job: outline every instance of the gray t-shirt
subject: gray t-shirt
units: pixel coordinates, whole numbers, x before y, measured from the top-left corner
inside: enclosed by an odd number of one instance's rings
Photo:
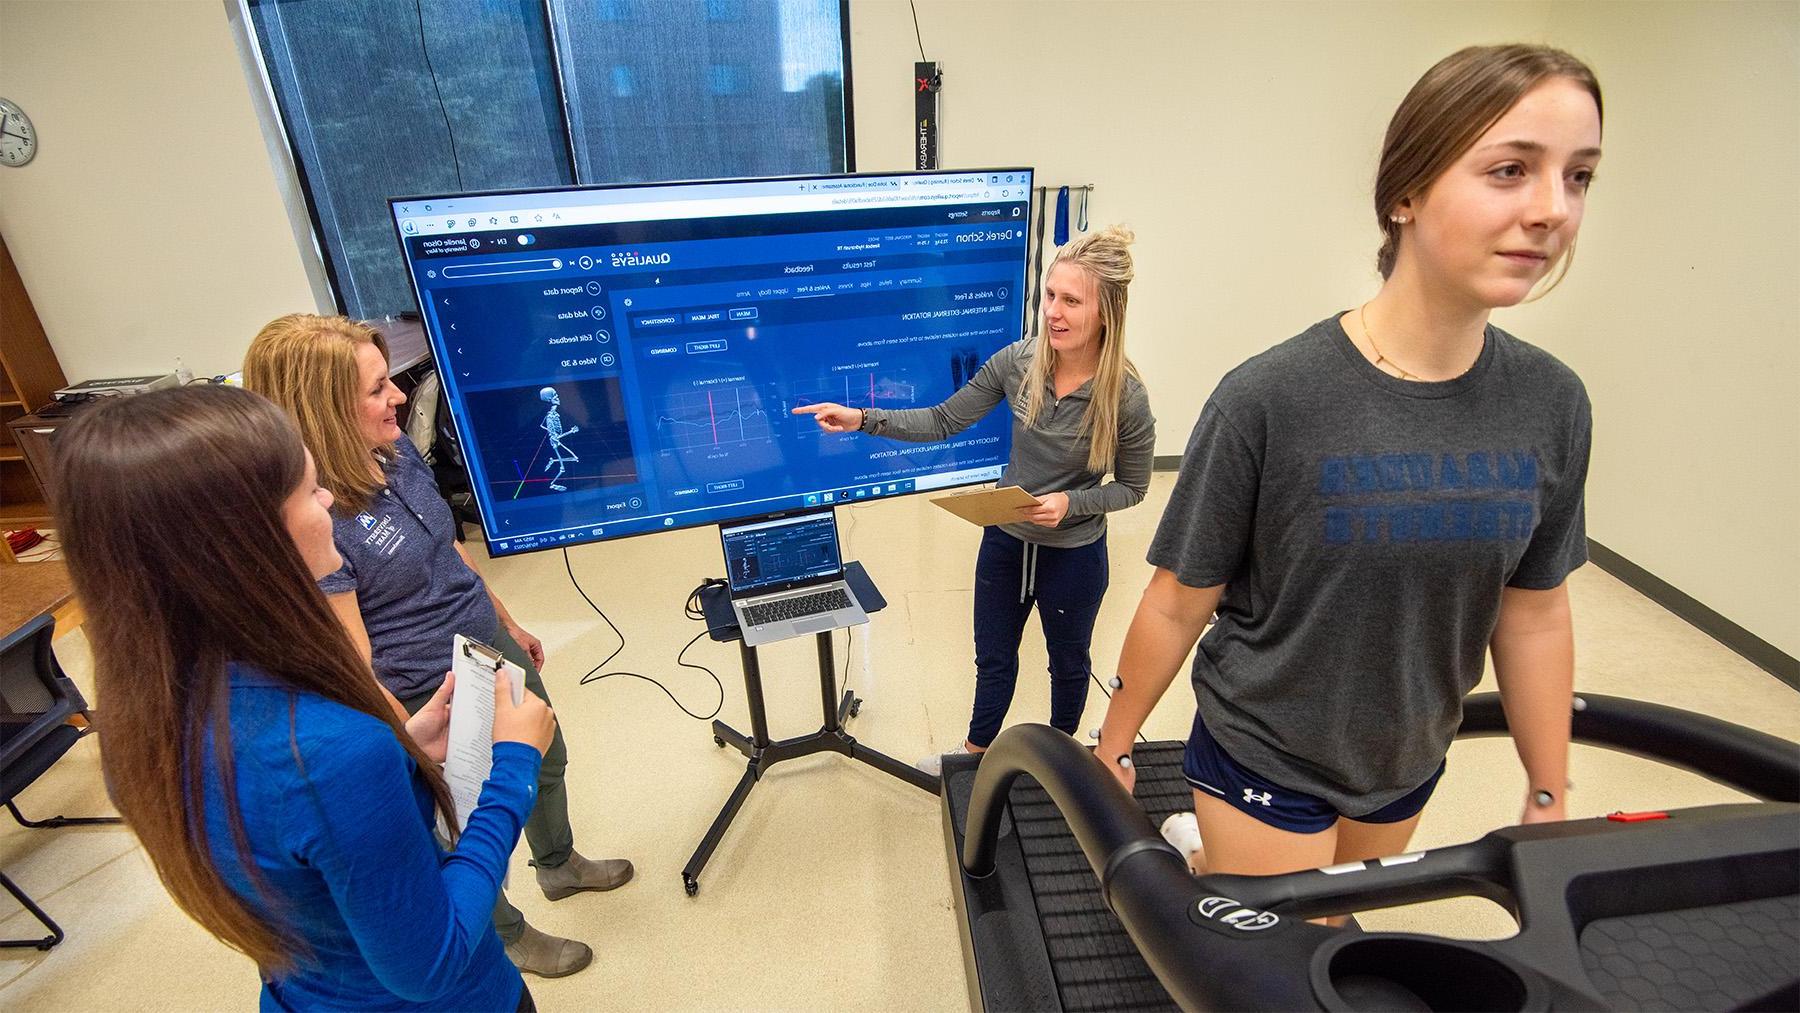
[[[996,352],[961,389],[935,407],[898,410],[868,409],[863,431],[912,442],[939,442],[967,429],[1006,399],[1013,415],[1011,457],[998,485],[1022,487],[1035,495],[1063,491],[1069,498],[1068,514],[1055,529],[1028,523],[1000,525],[1002,530],[1025,541],[1058,548],[1072,548],[1092,544],[1105,533],[1105,513],[1137,505],[1147,493],[1154,460],[1155,422],[1143,384],[1127,376],[1118,413],[1117,445],[1111,482],[1102,483],[1105,474],[1088,469],[1089,440],[1081,433],[1081,423],[1092,399],[1092,380],[1059,399],[1047,386],[1036,425],[1026,428],[1022,393],[1037,340],[1023,339]]]
[[[399,454],[386,469],[387,484],[364,511],[353,516],[333,515],[334,540],[345,565],[318,582],[327,595],[354,590],[370,642],[374,674],[397,697],[404,698],[437,688],[451,666],[454,633],[490,643],[500,624],[484,583],[455,550],[455,518],[439,492],[432,473],[412,443],[404,435],[395,443]]]
[[[1591,435],[1589,402],[1579,377],[1552,356],[1490,325],[1479,358],[1466,375],[1444,382],[1399,381],[1366,361],[1333,316],[1228,373],[1204,407],[1147,559],[1192,587],[1226,586],[1215,622],[1197,649],[1192,680],[1206,727],[1234,760],[1278,784],[1322,797],[1347,816],[1365,815],[1411,792],[1435,772],[1460,724],[1462,699],[1479,680],[1504,588],[1553,589],[1586,560],[1583,495]]]

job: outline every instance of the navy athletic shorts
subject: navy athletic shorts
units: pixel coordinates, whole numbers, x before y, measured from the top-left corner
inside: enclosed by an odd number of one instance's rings
[[[1218,745],[1197,712],[1183,758],[1183,773],[1192,788],[1216,796],[1261,822],[1292,833],[1313,834],[1329,829],[1343,815],[1322,798],[1283,787],[1239,765]],[[1419,813],[1430,798],[1446,767],[1442,762],[1435,773],[1411,793],[1371,813],[1351,818],[1362,823],[1392,823],[1406,820]]]

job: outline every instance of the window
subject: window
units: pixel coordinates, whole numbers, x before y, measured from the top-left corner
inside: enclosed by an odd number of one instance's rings
[[[339,308],[352,316],[372,318],[415,308],[384,203],[389,196],[559,185],[775,175],[845,171],[850,165],[845,97],[845,6],[842,0],[717,0],[704,4],[601,0],[486,0],[480,4],[422,0],[244,0]]]
[[[601,0],[549,0],[567,106],[577,180],[589,183],[744,177],[837,172],[847,168],[843,11],[838,3],[821,0],[746,0],[728,5],[736,16],[730,20],[714,20],[706,4],[634,4],[631,19],[620,23],[600,16]],[[633,102],[620,103],[612,67],[630,63],[637,79]]]
[[[613,88],[612,93],[615,97],[626,98],[631,97],[636,94],[635,80],[630,67],[616,64],[612,69],[612,78]]]
[[[729,95],[739,92],[737,69],[731,65],[713,64],[708,68],[709,90],[714,95]]]

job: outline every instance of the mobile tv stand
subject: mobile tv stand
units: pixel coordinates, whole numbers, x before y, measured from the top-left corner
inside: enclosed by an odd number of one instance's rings
[[[817,732],[772,742],[769,738],[757,649],[743,644],[727,589],[712,586],[700,595],[709,637],[716,642],[739,641],[752,731],[748,737],[719,720],[712,721],[714,743],[721,748],[730,744],[748,758],[747,769],[681,873],[687,896],[698,893],[700,874],[756,783],[769,768],[783,761],[823,752],[837,752],[865,763],[935,795],[938,790],[937,779],[862,744],[844,730],[844,722],[859,712],[862,701],[847,690],[838,698],[831,630],[817,634],[823,725]],[[887,605],[858,561],[846,565],[845,577],[866,611],[873,614]]]

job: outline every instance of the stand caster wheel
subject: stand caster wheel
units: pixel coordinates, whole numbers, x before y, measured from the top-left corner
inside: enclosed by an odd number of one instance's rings
[[[848,712],[851,717],[855,717],[859,715],[861,706],[863,701],[860,699],[853,699]]]
[[[713,739],[715,746],[722,748],[727,744],[720,736],[714,735]]]
[[[684,874],[683,877],[685,891],[687,896],[692,897],[697,894],[699,887],[699,883],[694,877]]]

